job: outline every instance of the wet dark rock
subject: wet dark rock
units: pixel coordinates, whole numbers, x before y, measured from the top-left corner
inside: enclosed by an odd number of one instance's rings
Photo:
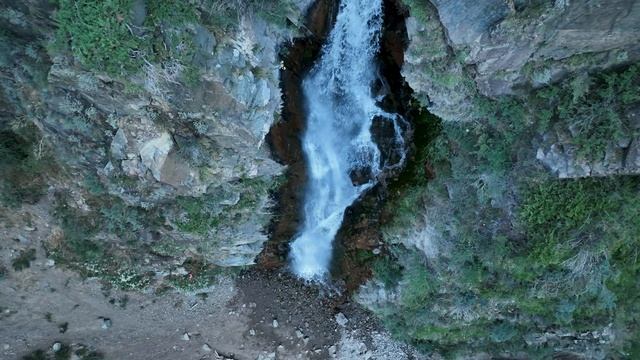
[[[383,214],[382,209],[388,195],[386,187],[390,181],[401,173],[403,166],[385,170],[381,176],[379,184],[370,190],[358,201],[346,210],[342,227],[337,234],[335,242],[335,254],[332,264],[332,276],[343,281],[347,291],[355,291],[371,274],[370,264],[373,258],[372,251],[380,245],[382,241],[380,226]],[[405,20],[408,14],[403,4],[395,0],[385,0],[383,4],[385,22],[381,42],[381,49],[378,57],[381,79],[374,86],[374,92],[382,97],[379,105],[387,112],[401,115],[406,121],[403,130],[404,140],[410,153],[413,134],[411,112],[412,91],[403,78],[400,71],[404,61],[404,49],[408,44]],[[371,132],[382,153],[383,161],[389,165],[398,163],[402,155],[398,148],[398,144],[391,121],[380,117],[373,121]],[[355,173],[357,179],[361,179],[364,173]]]
[[[283,107],[280,121],[274,124],[267,136],[267,140],[276,159],[287,166],[286,181],[276,194],[277,205],[274,211],[279,215],[270,226],[270,240],[266,245],[258,260],[260,265],[270,268],[283,266],[286,262],[286,258],[288,251],[288,243],[298,230],[301,224],[301,211],[306,179],[306,172],[301,140],[304,129],[306,110],[304,104],[301,82],[305,74],[310,70],[319,54],[323,43],[330,30],[336,15],[338,2],[334,0],[318,0],[310,7],[306,19],[306,26],[309,31],[309,37],[296,39],[282,51],[281,56],[284,65],[281,74],[281,86],[283,101]]]
[[[373,173],[371,167],[367,165],[356,167],[350,170],[349,177],[350,175],[351,180],[354,185],[361,185],[365,184],[369,182],[373,179]]]
[[[393,122],[390,119],[380,116],[374,118],[371,129],[371,132],[374,140],[381,152],[381,162],[380,166],[383,168],[401,164],[402,159],[406,150],[402,143],[396,138],[394,126]]]

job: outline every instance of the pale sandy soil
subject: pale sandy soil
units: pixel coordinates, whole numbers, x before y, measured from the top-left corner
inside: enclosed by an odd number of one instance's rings
[[[171,292],[160,295],[107,289],[96,279],[83,279],[74,272],[58,268],[47,259],[40,243],[51,234],[48,215],[37,207],[29,207],[0,220],[0,264],[7,270],[0,283],[0,359],[17,359],[37,349],[50,350],[55,342],[77,346],[82,344],[103,354],[105,359],[249,359],[355,359],[395,360],[416,358],[409,349],[389,339],[370,315],[338,293],[303,284],[285,272],[267,273],[254,269],[234,277],[220,276],[216,284],[206,291],[206,296]],[[10,262],[25,248],[37,248],[37,257],[26,270],[14,271]],[[338,313],[343,313],[349,322],[341,325],[335,320]],[[28,211],[30,221],[23,221]]]

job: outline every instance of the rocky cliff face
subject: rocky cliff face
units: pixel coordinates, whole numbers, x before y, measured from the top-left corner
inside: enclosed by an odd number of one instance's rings
[[[406,23],[409,41],[402,73],[418,101],[442,120],[425,115],[416,119],[417,149],[385,209],[390,218],[383,218],[384,255],[373,265],[374,279],[361,288],[358,300],[380,316],[394,333],[437,357],[456,358],[572,358],[601,359],[614,356],[638,357],[637,305],[638,282],[623,280],[639,274],[626,249],[638,246],[637,236],[626,237],[638,229],[634,217],[640,216],[638,165],[640,82],[638,45],[640,10],[636,1],[487,1],[404,0],[411,14]]]
[[[607,69],[633,64],[640,59],[640,4],[634,1],[482,1],[412,1],[405,1],[413,11],[408,23],[410,41],[403,73],[418,97],[431,111],[446,121],[467,121],[482,118],[478,103],[483,98],[497,99],[509,97],[525,97],[544,87],[556,84],[566,79],[578,78]],[[571,142],[571,138],[576,136],[576,126],[566,124],[544,133],[536,146],[538,159],[561,178],[638,173],[637,130],[635,105],[631,104],[621,111],[628,130],[625,136],[610,138],[607,149],[589,160],[579,156],[580,147]]]
[[[561,80],[571,73],[599,70],[618,65],[632,63],[640,59],[640,26],[636,21],[640,13],[640,5],[633,1],[515,1],[495,0],[482,2],[434,0],[431,4],[418,1],[408,1],[409,5],[425,7],[416,12],[409,28],[412,44],[408,52],[416,55],[409,59],[406,71],[409,78],[414,78],[413,72],[418,71],[420,64],[429,60],[430,55],[445,55],[445,46],[458,55],[461,65],[469,67],[480,93],[490,97],[512,94]],[[426,52],[420,50],[426,46],[439,50]],[[425,37],[431,37],[429,45],[424,42]],[[416,89],[422,88],[416,80]]]
[[[640,174],[640,20],[640,4],[633,0],[593,1],[493,0],[481,1],[416,0],[388,1],[387,13],[399,19],[385,33],[381,69],[398,95],[386,99],[408,112],[415,121],[415,147],[405,173],[390,181],[389,194],[374,193],[351,210],[341,236],[346,255],[342,265],[350,290],[368,275],[371,262],[375,278],[360,290],[359,300],[378,314],[395,334],[437,356],[601,358],[638,355],[638,227],[640,183],[636,175]],[[303,127],[304,110],[298,85],[320,47],[335,8],[335,0],[316,1],[315,17],[305,29],[300,18],[312,1],[134,0],[92,1],[86,0],[0,0],[0,231],[9,244],[0,265],[0,278],[9,262],[17,272],[38,255],[126,290],[153,287],[160,293],[170,288],[192,292],[209,286],[221,267],[253,264],[267,239],[266,228],[273,216],[270,192],[287,176],[287,185],[281,188],[280,220],[272,229],[275,239],[264,253],[263,265],[283,265],[287,242],[297,229],[304,167],[298,136]],[[279,61],[280,46],[301,33],[308,37],[295,42]],[[417,102],[407,101],[412,91],[418,102],[444,121],[428,116]],[[401,71],[411,90],[398,75],[405,38],[408,42]],[[288,105],[281,110],[281,80]],[[33,241],[20,235],[26,231],[37,235]],[[288,168],[273,160],[270,148]]]
[[[640,56],[640,25],[636,22],[640,12],[640,4],[634,1],[619,0],[615,1],[509,1],[499,0],[478,2],[474,1],[456,1],[436,0],[432,3],[437,9],[440,20],[446,30],[449,45],[456,49],[465,51],[464,64],[473,65],[476,71],[476,82],[482,94],[493,97],[517,92],[518,88],[538,87],[560,79],[573,72],[600,70],[612,66],[637,61]]]
[[[265,227],[271,217],[268,191],[285,169],[272,159],[264,139],[271,126],[278,120],[281,104],[279,85],[280,62],[278,56],[279,47],[298,32],[296,26],[310,1],[289,2],[280,9],[246,8],[246,13],[225,13],[224,3],[194,5],[196,18],[178,24],[168,17],[150,25],[149,19],[159,17],[158,2],[135,1],[121,11],[119,20],[136,36],[148,42],[157,39],[169,55],[155,62],[142,55],[143,63],[137,71],[116,75],[88,66],[76,55],[74,37],[70,39],[71,47],[61,46],[55,18],[65,5],[64,0],[56,6],[47,0],[23,2],[4,1],[0,4],[3,21],[0,29],[2,126],[7,129],[33,123],[40,131],[42,141],[63,170],[51,176],[52,191],[70,190],[74,206],[89,212],[86,198],[91,196],[90,187],[99,187],[107,197],[121,199],[126,205],[146,209],[164,209],[166,226],[162,231],[219,265],[232,266],[252,264],[266,238]],[[218,26],[225,16],[230,17],[231,26]],[[127,56],[132,59],[139,55],[130,52]],[[208,228],[213,220],[219,226]]]

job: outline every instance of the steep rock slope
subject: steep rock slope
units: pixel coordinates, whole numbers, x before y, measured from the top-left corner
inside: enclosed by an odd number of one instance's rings
[[[202,258],[221,266],[251,265],[266,241],[265,227],[271,219],[269,191],[278,184],[285,168],[272,159],[264,138],[279,117],[281,101],[279,86],[280,61],[277,55],[281,45],[300,32],[298,25],[310,1],[282,1],[266,3],[243,1],[232,4],[218,0],[186,2],[127,0],[109,2],[32,0],[23,2],[7,1],[0,2],[0,72],[1,130],[8,140],[2,148],[10,153],[21,143],[34,164],[31,168],[11,166],[12,176],[1,184],[6,194],[13,194],[13,207],[28,195],[17,190],[33,181],[39,195],[46,193],[59,222],[62,242],[50,245],[48,251],[84,269],[87,263],[122,270],[127,264],[104,264],[104,259],[94,259],[87,249],[100,249],[106,259],[113,258],[112,247],[121,247],[130,257],[143,247],[155,248],[160,255],[183,260],[188,257]],[[128,263],[120,257],[116,262]]]
[[[410,40],[402,72],[421,104],[441,120],[425,112],[416,125],[418,142],[406,172],[392,188],[395,195],[386,206],[387,218],[381,226],[387,248],[372,266],[376,277],[360,290],[359,300],[375,312],[396,335],[434,355],[449,358],[633,358],[639,356],[638,315],[639,267],[636,258],[640,188],[638,107],[640,103],[640,70],[638,64],[638,3],[634,1],[437,1],[405,0],[412,16],[406,20]]]
[[[413,12],[408,22],[410,41],[403,74],[416,92],[416,96],[434,113],[446,121],[468,121],[485,119],[483,104],[487,99],[522,98],[541,93],[544,89],[560,83],[567,78],[575,79],[571,87],[589,89],[588,77],[606,69],[621,67],[636,63],[640,58],[640,5],[635,1],[495,1],[473,2],[407,0]],[[610,137],[605,149],[587,158],[580,155],[582,144],[576,144],[575,138],[594,137],[592,129],[584,129],[584,123],[592,121],[591,114],[577,113],[571,115],[571,120],[540,132],[540,140],[535,144],[538,158],[561,177],[577,177],[613,174],[637,174],[640,170],[638,103],[631,101],[615,109],[616,117],[611,123],[622,122],[616,130],[604,135]],[[609,106],[608,102],[601,102],[598,106]]]

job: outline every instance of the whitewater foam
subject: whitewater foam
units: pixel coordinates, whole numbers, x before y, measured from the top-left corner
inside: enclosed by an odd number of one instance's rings
[[[404,143],[399,124],[400,115],[387,113],[377,106],[372,86],[377,74],[376,56],[378,52],[383,22],[382,0],[343,0],[333,29],[318,62],[303,82],[303,89],[307,107],[307,125],[303,138],[303,149],[307,165],[308,179],[305,196],[303,227],[291,245],[290,257],[293,270],[299,277],[310,280],[324,280],[328,273],[332,255],[333,240],[342,223],[345,211],[362,193],[376,184],[378,178],[385,168],[399,166],[399,162],[391,165],[385,161],[372,137],[371,126],[375,118],[393,122],[396,145],[404,149]],[[363,169],[367,175],[365,181],[354,182],[351,175],[355,171]]]

